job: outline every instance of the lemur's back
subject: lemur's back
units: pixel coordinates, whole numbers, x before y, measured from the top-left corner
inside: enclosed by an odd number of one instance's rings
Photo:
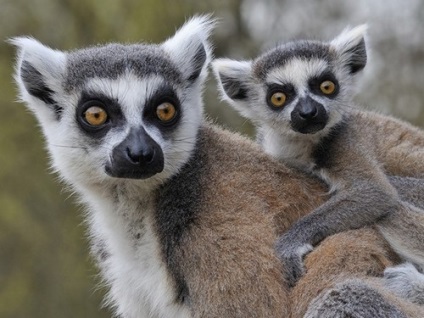
[[[366,65],[367,55],[365,36],[366,26],[359,26],[342,33],[330,42],[316,41],[295,41],[283,44],[261,55],[252,61],[236,61],[221,59],[212,63],[223,95],[232,106],[256,125],[264,151],[291,166],[316,176],[329,185],[332,195],[328,201],[298,221],[278,240],[277,252],[285,265],[286,276],[290,284],[294,285],[304,272],[303,257],[325,238],[340,232],[377,224],[394,249],[407,260],[424,264],[423,250],[419,245],[424,239],[424,211],[402,201],[410,199],[413,203],[420,195],[406,196],[403,189],[399,195],[394,183],[399,181],[399,177],[409,176],[415,178],[408,186],[415,187],[417,179],[424,176],[424,132],[394,119],[370,113],[354,111],[353,97],[357,76]]]
[[[361,111],[352,111],[355,125],[354,129],[360,132],[361,140],[366,143],[371,144],[374,148],[373,152],[375,153],[379,162],[383,165],[383,169],[390,175],[424,178],[424,131],[405,122],[392,117],[378,114],[373,112]]]
[[[159,212],[158,221],[167,223],[158,227],[164,229],[162,246],[167,247],[174,258],[170,261],[187,284],[188,298],[196,312],[196,316],[219,317],[229,316],[228,309],[233,307],[234,317],[270,317],[285,316],[289,314],[287,291],[281,269],[281,264],[274,252],[274,244],[279,234],[286,230],[299,216],[306,214],[324,199],[322,183],[310,179],[305,175],[299,175],[278,162],[272,160],[250,141],[212,126],[206,125],[200,130],[198,150],[180,175],[170,181],[159,193]],[[187,211],[188,204],[181,203],[190,200],[193,211]],[[240,291],[252,289],[254,285],[255,293],[245,293]],[[211,311],[210,300],[217,302]],[[171,200],[166,198],[181,198],[176,200]]]
[[[311,160],[315,162],[315,170],[323,169],[331,172],[334,178],[333,182],[343,182],[340,178],[347,182],[354,182],[362,176],[364,177],[373,173],[383,179],[388,176],[405,177],[419,179],[424,177],[424,131],[405,122],[392,117],[368,111],[352,110],[344,113],[343,119],[313,148]],[[421,188],[421,183],[417,182],[417,189]]]

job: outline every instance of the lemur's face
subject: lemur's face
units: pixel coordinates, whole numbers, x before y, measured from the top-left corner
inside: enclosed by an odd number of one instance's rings
[[[260,56],[252,62],[239,62],[223,59],[213,62],[215,73],[220,83],[224,97],[244,116],[250,119],[261,128],[268,128],[286,135],[309,135],[328,130],[341,120],[343,112],[351,105],[353,82],[354,77],[358,71],[362,70],[366,63],[366,53],[363,35],[365,28],[359,27],[351,31],[344,33],[330,43],[311,41],[297,41],[282,45]]]
[[[253,74],[258,82],[262,83],[256,90],[256,94],[261,96],[267,106],[266,113],[263,117],[267,122],[274,122],[276,126],[282,125],[296,132],[303,134],[313,134],[340,118],[339,105],[343,103],[343,84],[337,80],[342,78],[332,64],[332,57],[328,46],[311,42],[297,42],[287,44],[272,51],[256,60],[253,65]],[[255,108],[259,113],[258,104],[249,106]],[[339,89],[342,84],[342,93]]]
[[[20,38],[13,41],[21,50],[16,77],[20,87],[22,97],[38,118],[45,134],[53,161],[53,165],[70,182],[83,181],[99,182],[112,178],[149,179],[162,180],[174,174],[188,159],[195,145],[198,128],[202,119],[202,87],[210,54],[210,48],[206,41],[212,25],[206,18],[198,18],[189,22],[172,38],[161,45],[125,45],[113,44],[85,49],[67,53],[52,50],[31,39]]]

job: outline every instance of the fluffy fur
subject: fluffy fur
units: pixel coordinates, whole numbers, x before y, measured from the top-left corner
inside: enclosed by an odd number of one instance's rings
[[[203,122],[201,91],[210,54],[210,45],[207,40],[214,22],[203,16],[189,21],[176,35],[160,45],[122,45],[114,44],[67,52],[54,51],[31,39],[19,38],[12,41],[19,49],[16,77],[22,98],[39,119],[54,167],[67,183],[71,185],[86,204],[92,250],[98,262],[103,278],[110,288],[107,303],[114,309],[117,316],[128,318],[154,317],[302,317],[311,301],[340,281],[321,273],[332,264],[325,255],[329,253],[340,260],[352,255],[345,249],[334,252],[331,239],[327,241],[329,248],[322,247],[319,268],[307,260],[308,272],[315,277],[305,276],[298,288],[308,288],[309,293],[299,296],[290,293],[284,280],[282,266],[274,251],[274,243],[280,233],[325,200],[325,189],[320,182],[271,159],[250,141]],[[353,257],[363,257],[353,266],[341,266],[333,271],[364,279],[366,275],[380,275],[385,267],[397,261],[376,233],[369,247],[361,246]],[[414,306],[402,301],[395,303],[378,288],[370,287],[381,303],[394,312],[416,310]],[[108,120],[98,127],[91,127],[83,120],[90,106],[101,108],[108,113]],[[177,105],[178,115],[166,126],[158,122],[157,111],[164,101]],[[338,239],[339,245],[348,242],[351,234],[347,233]],[[349,290],[342,295],[347,302],[355,295]],[[355,243],[367,240],[354,238]],[[314,250],[309,257],[317,256]]]
[[[409,263],[405,263],[394,267],[387,268],[384,272],[384,282],[387,288],[391,290],[396,294],[405,299],[407,299],[415,303],[420,305],[424,305],[424,277],[421,272],[418,271],[416,267]]]
[[[423,186],[424,132],[398,120],[368,112],[354,110],[352,99],[357,75],[365,66],[367,58],[364,38],[366,27],[362,26],[345,31],[329,43],[310,41],[300,41],[288,43],[265,53],[253,61],[242,62],[225,59],[214,61],[213,65],[223,97],[244,116],[252,120],[257,126],[259,142],[267,153],[288,164],[318,177],[329,185],[332,196],[326,203],[299,221],[281,237],[277,245],[277,250],[284,263],[288,280],[293,285],[303,272],[302,259],[312,248],[326,237],[335,233],[377,223],[379,229],[397,252],[405,259],[420,265],[424,264],[424,255],[421,243],[424,239],[424,211],[419,208],[422,204],[422,196],[418,193]],[[286,103],[278,108],[270,103],[270,95],[277,91],[285,93]],[[402,181],[407,191],[402,191],[400,196],[392,184],[394,178],[386,175],[413,177]],[[332,81],[335,87],[334,92],[327,95],[320,91],[320,83]],[[402,201],[406,199],[413,203],[418,202],[418,207]],[[311,118],[305,111],[314,110]],[[405,196],[411,188],[415,194]]]

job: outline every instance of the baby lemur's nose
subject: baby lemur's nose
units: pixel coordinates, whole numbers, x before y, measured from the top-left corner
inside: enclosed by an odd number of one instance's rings
[[[291,126],[294,131],[299,132],[303,134],[312,134],[323,129],[326,125],[328,120],[328,114],[326,110],[322,104],[308,96],[305,98],[301,98],[295,106],[291,114]]]
[[[143,147],[129,148],[129,147],[126,149],[128,158],[135,164],[147,163],[151,163],[154,157],[155,152],[153,148],[147,147],[149,148]]]
[[[314,105],[307,104],[299,110],[299,115],[301,118],[306,120],[311,119],[317,116],[318,112],[318,110],[316,106]]]

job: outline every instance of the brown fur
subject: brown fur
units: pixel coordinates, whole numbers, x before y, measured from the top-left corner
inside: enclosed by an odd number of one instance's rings
[[[312,300],[323,290],[332,287],[335,281],[355,277],[366,277],[366,281],[376,288],[392,302],[397,304],[411,317],[423,317],[423,309],[405,302],[400,301],[383,289],[377,280],[368,278],[381,276],[384,269],[399,262],[399,259],[384,240],[382,236],[370,228],[340,233],[326,239],[306,258],[305,265],[308,271],[292,291],[291,297],[293,312],[293,317],[303,317],[309,305],[308,300]],[[377,159],[387,174],[408,177],[424,177],[424,132],[408,123],[389,117],[370,112],[354,111],[354,117],[358,140],[369,147],[369,155],[374,158],[377,154]],[[399,217],[395,223],[391,217],[392,233],[400,232],[407,236],[400,237],[399,241],[405,241],[409,243],[409,247],[423,242],[415,236],[421,229],[420,224],[424,224],[424,216],[419,213],[413,213],[407,212],[407,218]],[[367,173],[367,167],[362,166],[363,158],[352,155],[347,157],[349,161],[347,165],[360,163],[359,172]],[[413,246],[418,253],[420,248]]]
[[[278,240],[276,250],[283,263],[288,283],[292,286],[303,273],[303,257],[314,245],[323,244],[309,256],[317,255],[317,262],[307,264],[307,273],[292,293],[293,317],[303,317],[311,300],[331,294],[324,291],[331,290],[340,295],[340,279],[380,275],[383,269],[397,261],[381,236],[373,232],[374,238],[358,236],[349,230],[371,226],[384,218],[401,217],[401,223],[394,223],[394,227],[384,227],[392,231],[408,231],[412,218],[416,223],[414,234],[423,233],[424,217],[418,213],[408,215],[411,201],[422,196],[414,194],[410,196],[397,192],[393,185],[394,176],[422,178],[424,174],[424,132],[394,119],[371,113],[352,111],[350,86],[354,85],[353,78],[366,66],[365,26],[360,26],[351,31],[346,31],[329,43],[310,41],[291,42],[280,46],[258,57],[252,62],[221,59],[214,62],[213,66],[223,97],[245,117],[251,119],[258,129],[258,139],[266,152],[294,167],[311,173],[325,181],[336,192],[326,202],[291,226]],[[313,86],[328,80],[333,81],[332,77],[337,78],[334,82],[335,89],[328,99]],[[358,301],[365,295],[362,280],[355,291],[356,280],[352,280],[352,286],[342,291],[351,290]],[[283,92],[287,98],[286,104],[279,105],[272,102],[272,93]],[[338,302],[328,297],[329,310],[336,308]],[[375,304],[371,311],[382,313],[391,306],[378,311]],[[315,68],[314,63],[306,64],[310,60],[323,62]],[[390,241],[392,247],[397,247],[400,243]],[[389,239],[391,233],[382,232]],[[361,307],[367,311],[367,303]],[[328,236],[345,231],[333,237]],[[327,64],[324,72],[322,64]]]
[[[211,193],[205,197],[203,204],[206,209],[202,214],[180,252],[180,259],[191,297],[192,312],[194,317],[285,317],[289,316],[288,291],[284,286],[281,265],[274,252],[274,244],[276,237],[292,223],[322,201],[325,190],[318,182],[311,180],[304,175],[296,174],[281,164],[264,155],[257,145],[239,136],[211,127],[202,130],[201,144],[205,145],[204,167],[211,167],[204,173],[202,183],[207,185],[203,193]]]
[[[389,247],[380,234],[372,228],[353,230],[336,234],[323,241],[317,248],[306,257],[305,264],[307,271],[306,273],[292,290],[291,297],[293,312],[293,317],[303,317],[309,305],[310,301],[316,297],[324,290],[334,286],[335,282],[354,277],[363,278],[368,276],[375,277],[381,276],[385,268],[394,264],[399,260]]]
[[[362,277],[392,302],[396,303],[411,317],[423,317],[423,309],[405,302],[401,302],[382,288],[379,281],[368,277],[380,276],[385,268],[397,264],[399,259],[380,235],[373,229],[362,229],[337,234],[326,239],[306,258],[305,265],[308,271],[292,291],[291,298],[293,307],[293,317],[303,317],[309,305],[308,301],[319,295],[321,291],[334,285],[334,281],[346,279],[350,277]],[[424,178],[424,132],[408,123],[389,117],[370,112],[354,111],[352,118],[356,141],[369,148],[369,152],[360,154],[371,157],[370,163],[377,160],[386,174],[398,176]],[[409,210],[383,221],[382,225],[389,228],[390,235],[399,234],[391,240],[392,244],[396,238],[400,248],[414,249],[418,256],[423,255],[421,234],[424,224],[424,214],[417,212]],[[356,173],[367,175],[376,171],[364,166],[364,160],[353,151],[349,151],[349,156],[345,156],[348,161],[344,165],[357,167]],[[386,182],[384,175],[372,174],[379,179],[384,186]],[[355,147],[355,145],[346,140],[347,147]]]
[[[424,132],[418,128],[400,120],[387,116],[385,116],[370,112],[356,111],[355,118],[363,134],[364,138],[373,142],[379,162],[383,164],[384,169],[389,175],[404,176],[410,176],[418,178],[424,178]]]
[[[378,232],[371,228],[360,229],[348,231],[336,234],[326,239],[312,252],[306,257],[305,264],[307,272],[293,289],[290,296],[292,308],[292,312],[290,317],[297,318],[303,317],[313,299],[317,297],[326,290],[331,288],[340,282],[351,280],[353,278],[358,278],[382,294],[385,299],[399,307],[408,317],[423,317],[424,313],[424,308],[398,298],[383,287],[380,278],[385,268],[397,264],[400,260]]]
[[[306,264],[308,272],[290,294],[283,281],[282,268],[274,253],[274,243],[278,235],[285,231],[292,223],[326,200],[326,190],[319,182],[292,170],[264,155],[258,147],[242,137],[212,127],[202,128],[201,143],[205,145],[204,167],[212,167],[202,176],[208,187],[205,192],[211,193],[212,197],[205,197],[203,216],[185,239],[179,255],[191,298],[190,303],[194,317],[303,317],[311,301],[322,292],[347,278],[360,278],[367,282],[369,278],[381,276],[385,267],[395,264],[399,261],[382,237],[374,229],[364,229],[341,233],[327,239],[307,257]],[[373,286],[390,301],[396,299],[396,304],[412,317],[419,317],[416,307],[389,294],[381,286]],[[424,309],[418,313],[424,314]]]
[[[405,177],[424,178],[424,131],[400,120],[370,112],[356,111],[349,118],[353,121],[351,127],[351,134],[345,142],[348,147],[344,151],[344,155],[339,156],[346,161],[341,165],[348,167],[345,171],[341,172],[341,178],[354,182],[361,179],[358,175],[362,174],[362,180],[371,180],[387,193],[393,193],[392,198],[398,198],[397,190],[387,181],[386,174]],[[422,209],[418,209],[406,203],[402,203],[389,215],[377,223],[379,228],[394,249],[408,260],[422,265],[424,258],[424,250],[422,246],[424,239],[424,214]],[[369,156],[368,160],[362,159],[356,155]],[[364,166],[374,162],[375,167]]]

